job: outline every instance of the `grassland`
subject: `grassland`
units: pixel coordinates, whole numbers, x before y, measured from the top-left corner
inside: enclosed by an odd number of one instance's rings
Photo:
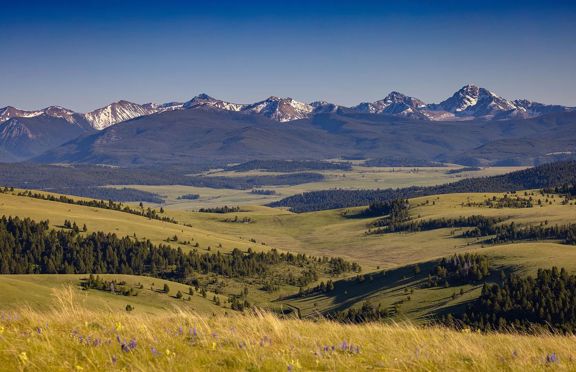
[[[479,171],[452,174],[446,173],[450,170],[462,168],[457,166],[441,167],[367,167],[355,164],[350,171],[313,171],[321,174],[325,177],[323,181],[290,186],[265,186],[264,188],[276,191],[275,195],[258,195],[250,193],[250,190],[219,189],[176,185],[162,186],[130,185],[129,187],[159,194],[165,200],[165,204],[172,210],[196,210],[203,207],[210,207],[226,205],[264,205],[289,196],[309,191],[323,190],[332,188],[353,189],[399,188],[410,186],[429,186],[458,181],[463,178],[489,176],[507,173],[516,170],[523,169],[523,167],[497,167],[485,168]],[[242,172],[215,170],[205,174],[218,177],[231,177],[281,174],[279,173],[258,171]],[[200,198],[196,200],[179,200],[178,197],[185,194],[199,194]]]
[[[259,285],[222,278],[200,277],[206,281],[220,280],[222,296],[238,293],[246,286],[250,291],[249,302],[268,307],[294,306],[305,316],[321,312],[343,310],[351,306],[358,306],[364,301],[378,303],[387,308],[396,308],[398,312],[394,319],[424,322],[432,316],[457,309],[478,295],[481,287],[469,285],[446,288],[422,288],[422,282],[439,259],[456,253],[473,252],[490,256],[494,268],[504,268],[526,274],[533,273],[539,268],[548,268],[555,265],[576,273],[576,252],[572,247],[551,241],[541,242],[518,242],[511,244],[487,246],[475,239],[458,237],[466,228],[447,228],[421,232],[372,235],[365,234],[373,218],[350,218],[358,209],[336,210],[297,214],[282,210],[259,206],[243,206],[240,212],[227,214],[205,213],[166,208],[166,214],[178,220],[182,224],[176,225],[115,211],[52,202],[0,193],[0,208],[2,214],[50,220],[54,227],[60,226],[66,218],[81,224],[86,223],[90,231],[108,231],[123,235],[137,235],[159,243],[174,235],[178,235],[179,239],[199,242],[200,250],[209,248],[225,252],[235,247],[243,249],[276,249],[318,256],[339,256],[360,263],[363,267],[363,274],[372,273],[363,284],[356,283],[354,277],[334,278],[337,290],[330,294],[319,294],[297,298],[285,298],[291,293],[297,292],[299,288],[286,286],[273,293],[262,291]],[[478,205],[484,200],[504,196],[498,193],[452,194],[415,198],[410,201],[410,215],[414,220],[444,218],[478,215],[498,217],[523,226],[543,223],[564,224],[576,218],[576,206],[562,204],[559,196],[544,197],[533,191],[527,191],[533,198],[547,200],[543,205],[530,208],[490,208]],[[12,282],[15,292],[28,291],[26,282]],[[249,218],[249,223],[225,222],[226,217]],[[44,294],[36,303],[44,302],[49,291],[44,287]],[[189,245],[170,242],[174,246],[191,249]],[[421,266],[421,273],[414,274],[414,264]],[[66,280],[62,279],[52,287],[61,287]],[[153,306],[157,297],[150,297],[148,302]],[[113,296],[108,294],[97,294],[101,297]],[[455,296],[461,289],[464,295]]]
[[[35,199],[8,193],[0,193],[0,214],[48,220],[53,228],[61,228],[65,219],[88,225],[88,231],[114,232],[119,235],[133,235],[187,250],[194,248],[186,240],[200,244],[197,249],[227,252],[234,248],[266,250],[270,248],[319,256],[339,256],[360,263],[364,269],[360,280],[354,274],[333,279],[336,287],[333,292],[294,296],[298,288],[285,285],[276,292],[263,292],[261,285],[248,279],[243,281],[209,275],[198,275],[199,280],[209,284],[206,299],[197,292],[188,300],[188,286],[155,278],[125,275],[101,275],[106,280],[121,280],[139,291],[137,296],[124,296],[96,290],[82,290],[78,283],[87,275],[0,275],[0,369],[11,370],[329,370],[477,370],[576,370],[575,338],[556,335],[480,334],[434,327],[422,327],[431,317],[458,311],[480,293],[481,284],[428,288],[422,285],[440,258],[456,253],[473,252],[491,257],[492,278],[502,269],[531,275],[539,268],[558,266],[576,273],[576,251],[573,246],[547,241],[488,245],[477,239],[459,237],[467,228],[446,228],[429,231],[375,235],[365,234],[374,218],[351,218],[360,208],[295,214],[284,210],[245,204],[232,196],[229,203],[222,203],[216,194],[227,190],[212,190],[216,198],[205,206],[242,205],[240,212],[223,214],[192,212],[187,202],[165,206],[165,214],[176,219],[179,225],[116,211]],[[480,205],[484,200],[504,197],[501,193],[451,194],[411,199],[409,213],[413,221],[479,215],[496,217],[519,225],[564,224],[575,221],[576,206],[563,204],[560,196],[541,196],[535,190],[526,192],[536,200],[541,198],[543,203],[530,208],[490,208]],[[317,318],[317,314],[343,310],[360,305],[366,301],[395,310],[395,315],[386,324],[343,325]],[[280,319],[268,313],[237,313],[226,302],[227,295],[239,293],[248,287],[250,302],[266,309],[296,308],[306,320]],[[174,186],[168,199],[178,197],[180,193],[199,192]],[[234,216],[247,219],[247,223],[225,221]],[[159,291],[166,282],[171,287],[168,294]],[[224,304],[217,306],[211,299],[218,295]],[[183,300],[174,297],[178,290],[186,294]],[[178,236],[178,242],[165,242],[174,235]],[[134,309],[130,313],[124,309],[129,303]],[[251,198],[263,197],[240,191]]]
[[[90,207],[43,200],[14,195],[13,193],[2,193],[0,197],[0,214],[14,216],[27,217],[37,221],[49,220],[52,227],[61,227],[66,219],[74,221],[80,226],[87,225],[88,232],[97,231],[111,232],[121,236],[134,235],[149,239],[156,244],[165,243],[167,239],[177,235],[180,241],[189,241],[199,244],[200,250],[221,245],[220,250],[229,251],[236,247],[243,249],[250,247],[254,249],[262,249],[257,245],[229,234],[205,230],[200,226],[186,226],[182,224],[174,224],[118,211]],[[177,242],[170,242],[175,247],[180,246],[183,250],[187,250],[191,247]]]
[[[216,305],[210,300],[215,293],[211,293],[205,298],[196,292],[188,301],[189,287],[179,283],[142,276],[107,274],[99,275],[104,280],[113,280],[126,282],[127,287],[136,289],[138,296],[126,296],[94,289],[82,290],[80,284],[82,279],[86,279],[88,275],[58,274],[48,274],[44,275],[0,275],[0,292],[2,296],[0,303],[0,310],[9,311],[25,307],[32,308],[38,311],[44,311],[49,310],[54,299],[54,293],[66,288],[74,293],[74,297],[78,305],[97,311],[103,311],[120,312],[125,311],[126,306],[130,305],[134,308],[134,312],[145,314],[159,314],[179,308],[204,313],[223,313],[225,309]],[[186,295],[182,300],[174,297],[179,290]],[[162,292],[164,284],[168,284],[170,289],[168,293]]]
[[[576,344],[574,337],[545,334],[534,336],[511,334],[482,334],[438,328],[421,328],[406,324],[382,324],[346,325],[323,321],[315,322],[292,319],[281,320],[269,314],[222,316],[202,316],[186,310],[167,311],[161,314],[150,314],[103,311],[95,311],[83,307],[72,291],[62,290],[52,304],[54,309],[41,312],[22,309],[12,312],[3,312],[0,318],[0,362],[3,370],[37,371],[56,370],[97,371],[108,370],[147,371],[262,370],[269,371],[324,370],[343,371],[358,370],[429,371],[434,370],[509,371],[576,370],[574,355]]]

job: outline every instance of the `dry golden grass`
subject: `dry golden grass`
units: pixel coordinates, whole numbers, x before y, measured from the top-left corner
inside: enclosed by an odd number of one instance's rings
[[[62,290],[55,297],[53,310],[41,313],[23,308],[14,313],[0,313],[0,370],[38,371],[57,370],[95,371],[112,370],[159,371],[281,370],[330,370],[353,371],[357,370],[424,371],[464,370],[477,371],[536,371],[550,367],[556,370],[575,370],[576,364],[573,358],[576,348],[576,337],[549,334],[536,336],[505,334],[482,334],[438,328],[421,328],[408,324],[380,324],[346,325],[325,321],[314,322],[294,319],[281,320],[270,314],[241,315],[208,317],[177,310],[160,315],[90,310],[79,306],[73,290]]]

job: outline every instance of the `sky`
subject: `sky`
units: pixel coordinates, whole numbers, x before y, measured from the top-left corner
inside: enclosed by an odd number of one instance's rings
[[[10,105],[25,109],[36,109],[57,104],[83,113],[121,99],[139,103],[185,101],[200,93],[239,103],[250,103],[272,96],[288,97],[307,102],[323,100],[347,106],[381,99],[393,90],[431,102],[438,102],[448,97],[465,84],[472,83],[486,88],[505,98],[525,98],[541,102],[576,106],[576,1],[474,1],[311,1],[167,1],[91,1],[18,1],[2,0],[0,30],[0,107]]]

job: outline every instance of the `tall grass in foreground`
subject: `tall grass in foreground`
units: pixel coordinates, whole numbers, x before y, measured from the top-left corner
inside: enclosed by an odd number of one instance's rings
[[[295,371],[300,370],[335,370],[350,371],[371,369],[384,370],[464,370],[485,371],[504,370],[519,371],[551,369],[556,370],[576,370],[576,337],[545,334],[538,336],[503,334],[482,334],[438,328],[420,328],[410,325],[387,325],[381,324],[347,325],[324,321],[281,320],[270,314],[238,315],[211,317],[175,310],[164,315],[140,315],[136,309],[133,313],[94,312],[79,305],[81,301],[73,288],[58,292],[53,310],[43,314],[26,308],[0,313],[0,370],[12,371],[55,370],[69,371],[148,370],[154,371],[251,370]]]

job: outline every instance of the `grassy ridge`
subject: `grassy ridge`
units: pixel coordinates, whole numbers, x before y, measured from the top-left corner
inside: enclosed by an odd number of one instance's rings
[[[188,301],[175,299],[175,294],[180,291],[188,296],[189,286],[171,281],[142,276],[114,274],[103,274],[98,276],[105,280],[125,281],[129,287],[134,287],[138,284],[142,284],[143,288],[137,290],[138,296],[123,296],[97,290],[82,291],[79,286],[81,279],[89,277],[83,274],[52,274],[30,275],[24,274],[22,275],[0,275],[0,292],[2,296],[0,303],[0,311],[9,311],[25,307],[40,311],[49,310],[54,298],[54,293],[66,288],[73,293],[78,303],[90,309],[117,312],[123,312],[129,303],[133,308],[135,312],[149,314],[158,314],[178,308],[209,314],[214,313],[223,313],[225,309],[215,305],[210,300],[214,294],[212,292],[205,299],[197,292]],[[169,293],[160,292],[164,284],[168,284],[170,289]]]
[[[382,324],[346,325],[325,321],[313,322],[290,319],[281,320],[269,314],[206,317],[182,310],[153,315],[90,310],[79,305],[72,292],[64,290],[55,298],[53,310],[40,313],[22,308],[10,313],[3,312],[0,318],[0,361],[2,369],[28,371],[63,370],[89,371],[142,370],[154,371],[263,370],[267,371],[326,370],[343,371],[372,369],[409,371],[452,370],[492,371],[497,370],[522,371],[537,371],[549,368],[556,370],[574,370],[576,366],[573,355],[576,344],[575,338],[547,334],[532,336],[508,334],[481,334],[437,328],[420,328],[407,324],[398,325]]]
[[[135,234],[139,237],[145,237],[156,244],[165,243],[167,239],[177,235],[180,241],[189,241],[200,244],[199,249],[207,249],[208,245],[213,248],[221,243],[223,251],[230,251],[234,248],[246,249],[250,247],[259,249],[259,246],[242,239],[216,231],[206,231],[202,227],[178,225],[118,211],[104,209],[36,199],[6,193],[0,195],[0,214],[10,216],[28,217],[34,220],[39,221],[48,219],[52,227],[58,227],[63,225],[66,219],[74,221],[80,226],[86,224],[89,232],[101,231],[115,233],[119,236],[131,235]],[[180,246],[184,250],[189,250],[190,246],[179,244],[175,242],[170,242],[175,247]]]

